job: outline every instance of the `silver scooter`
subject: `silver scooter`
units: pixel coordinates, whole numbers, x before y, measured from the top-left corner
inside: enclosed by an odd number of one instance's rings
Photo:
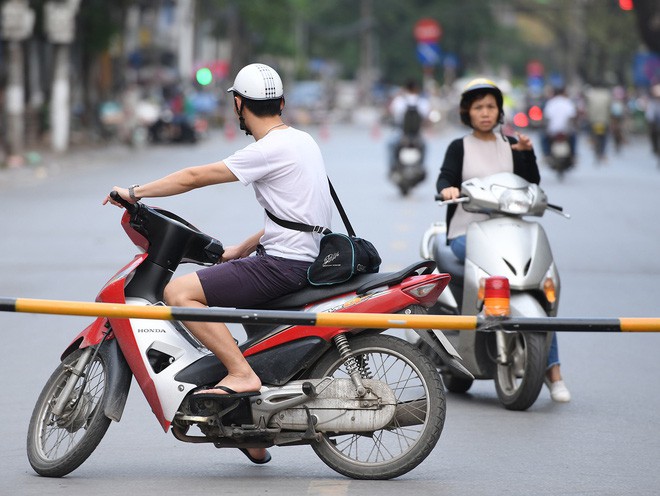
[[[422,258],[436,261],[439,272],[447,272],[452,276],[452,280],[429,313],[456,315],[478,315],[482,311],[484,282],[487,277],[496,275],[508,278],[511,292],[510,307],[512,317],[537,317],[556,316],[560,291],[560,279],[545,232],[539,223],[522,219],[526,216],[542,216],[547,209],[569,218],[560,207],[548,204],[546,195],[539,187],[512,173],[498,173],[485,178],[466,180],[461,187],[461,198],[445,201],[437,197],[439,205],[460,204],[466,211],[486,214],[483,220],[471,223],[467,230],[467,251],[464,265],[457,259],[446,242],[446,224],[442,222],[435,223],[425,232],[421,244]],[[456,331],[434,332],[439,341],[449,339],[463,359],[463,363],[473,377],[437,359],[448,391],[466,393],[475,379],[494,379],[498,398],[505,408],[512,410],[526,410],[536,401],[543,384],[552,333],[496,331]],[[433,347],[428,342],[410,334],[409,339],[433,356]]]

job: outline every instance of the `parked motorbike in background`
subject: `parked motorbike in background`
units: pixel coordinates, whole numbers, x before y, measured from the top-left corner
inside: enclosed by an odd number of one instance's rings
[[[192,144],[197,143],[200,134],[197,120],[184,114],[175,114],[172,110],[167,107],[163,107],[157,119],[149,127],[149,138],[152,143],[188,143]],[[205,125],[205,123],[200,122],[199,124]],[[204,127],[204,132],[206,131],[206,127]]]
[[[467,231],[467,251],[464,265],[457,259],[446,242],[446,226],[444,222],[434,223],[424,234],[421,244],[422,257],[437,262],[437,271],[449,273],[452,278],[448,288],[442,292],[430,312],[445,315],[478,315],[482,311],[484,282],[488,276],[502,276],[508,278],[511,292],[510,302],[511,316],[537,318],[557,315],[560,291],[560,279],[545,232],[539,223],[525,220],[526,216],[542,216],[547,209],[561,214],[562,208],[547,203],[547,196],[539,187],[512,173],[500,173],[481,179],[473,179],[463,182],[461,189],[462,196],[455,200],[439,201],[439,205],[459,204],[467,211],[488,214],[487,218],[470,224]],[[445,335],[456,348],[467,370],[477,379],[494,379],[498,398],[504,407],[511,410],[526,410],[535,402],[543,385],[551,333],[491,331],[445,331]],[[473,378],[439,358],[440,367],[447,390],[457,393],[467,392],[473,383]],[[425,341],[410,334],[408,339],[433,356]]]
[[[181,441],[240,449],[308,444],[325,463],[340,474],[359,479],[387,479],[403,475],[421,463],[433,449],[441,434],[445,417],[445,397],[440,374],[430,359],[404,339],[383,334],[383,330],[293,325],[243,324],[248,338],[239,346],[264,385],[259,392],[227,395],[195,395],[196,391],[216,384],[228,373],[221,363],[178,321],[99,317],[79,334],[62,353],[62,361],[41,391],[29,424],[27,446],[29,463],[40,476],[61,477],[76,469],[91,455],[105,434],[111,420],[120,421],[133,376],[161,426]],[[112,192],[113,199],[125,207],[121,226],[141,251],[106,283],[96,299],[100,302],[137,305],[162,305],[163,290],[180,263],[189,262],[207,266],[219,262],[224,251],[222,244],[171,212],[141,204],[129,204]],[[450,278],[445,274],[432,273],[436,263],[431,261],[422,261],[395,273],[366,274],[334,286],[310,287],[270,302],[266,308],[313,312],[422,313],[435,302]],[[438,350],[448,364],[455,360],[452,348]]]
[[[102,139],[109,140],[118,140],[124,143],[137,148],[145,146],[149,139],[149,129],[158,120],[158,106],[147,99],[140,99],[135,102],[134,107],[128,108],[113,100],[105,101],[100,106],[98,115]]]

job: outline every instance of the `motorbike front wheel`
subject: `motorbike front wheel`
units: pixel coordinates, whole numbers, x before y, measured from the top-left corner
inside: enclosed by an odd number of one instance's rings
[[[507,364],[496,364],[495,383],[498,398],[506,409],[521,411],[528,409],[537,399],[543,384],[547,362],[546,333],[504,333],[508,357]]]
[[[61,414],[57,415],[53,413],[53,409],[79,359],[84,355],[83,350],[77,350],[64,359],[49,378],[38,399],[30,420],[27,441],[27,453],[30,464],[39,475],[50,477],[61,477],[73,471],[87,459],[98,445],[108,428],[110,420],[104,413],[108,376],[106,363],[101,353],[97,355],[85,365]]]
[[[349,434],[324,433],[321,441],[311,445],[319,458],[331,468],[339,473],[355,479],[391,479],[407,473],[421,463],[430,453],[439,439],[443,428],[446,413],[445,396],[440,375],[430,360],[411,344],[393,336],[378,334],[354,337],[349,339],[351,357],[355,360],[364,378],[376,379],[385,383],[391,388],[397,400],[397,410],[391,424],[380,430],[371,433]],[[325,355],[309,374],[313,378],[330,377],[349,378],[346,362],[335,349]]]

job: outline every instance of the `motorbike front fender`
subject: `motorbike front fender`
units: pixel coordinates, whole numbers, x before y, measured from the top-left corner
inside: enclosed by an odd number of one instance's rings
[[[105,415],[112,420],[119,422],[121,418],[128,396],[133,375],[129,366],[116,340],[113,339],[104,343],[99,352],[105,359],[107,377],[105,394],[109,395],[104,412]]]
[[[511,294],[510,302],[511,316],[516,317],[540,318],[547,317],[546,313],[539,301],[529,293],[523,292]]]
[[[107,376],[105,387],[105,394],[109,395],[104,412],[107,417],[116,422],[120,421],[127,399],[133,374],[116,340],[111,337],[99,348],[99,353],[102,357],[106,366],[105,369]],[[77,349],[82,349],[99,345],[103,340],[104,334],[108,331],[107,318],[99,318],[77,336],[62,355],[63,359]]]

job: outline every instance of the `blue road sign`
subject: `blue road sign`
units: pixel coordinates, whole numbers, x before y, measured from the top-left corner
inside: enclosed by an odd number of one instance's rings
[[[423,65],[427,66],[432,65],[436,65],[440,62],[442,53],[439,44],[435,42],[421,42],[417,44],[417,55],[419,60]]]

